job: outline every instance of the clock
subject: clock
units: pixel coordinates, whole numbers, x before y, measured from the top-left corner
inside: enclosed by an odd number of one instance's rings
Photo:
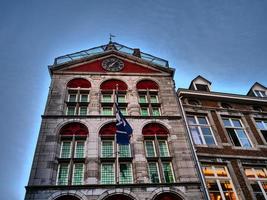
[[[105,70],[113,72],[121,71],[123,69],[124,65],[123,61],[115,57],[111,57],[104,59],[102,62],[102,66]]]

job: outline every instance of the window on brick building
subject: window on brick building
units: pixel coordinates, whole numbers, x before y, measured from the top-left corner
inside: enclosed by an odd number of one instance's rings
[[[192,137],[195,144],[201,144],[212,145],[216,144],[214,136],[209,122],[207,117],[206,116],[188,115],[187,116],[187,120]]]
[[[76,78],[68,82],[67,87],[67,89],[68,95],[66,103],[66,115],[88,115],[89,96],[90,92],[91,85],[89,81],[85,79],[80,78]]]
[[[128,105],[126,96],[127,92],[127,86],[124,82],[119,80],[111,79],[112,80],[108,80],[102,83],[100,87],[101,89],[101,115],[114,115],[115,113],[115,93],[117,85],[118,87],[118,101],[121,113],[124,115],[128,115],[127,109],[127,105]]]
[[[257,200],[267,199],[267,171],[265,167],[244,167],[246,176],[248,179],[253,192],[254,196]]]
[[[238,200],[237,195],[231,178],[228,171],[227,167],[222,165],[215,165],[203,164],[202,166],[202,170],[205,177],[206,183],[208,189],[209,195],[211,200],[225,199],[226,200]]]
[[[145,151],[148,165],[148,170],[149,178],[151,183],[171,183],[175,181],[174,174],[172,166],[172,158],[170,155],[167,139],[168,139],[169,132],[168,131],[165,127],[160,124],[154,123],[150,123],[145,126],[142,131],[144,138]]]
[[[139,97],[140,113],[141,116],[160,116],[161,114],[161,106],[159,98],[159,89],[158,85],[154,81],[148,80],[143,80],[139,82],[138,81],[136,88],[137,88]]]
[[[230,138],[232,143],[236,146],[240,146],[246,148],[251,148],[252,146],[252,145],[246,133],[242,124],[241,120],[237,118],[228,118],[224,117],[223,119],[224,127],[225,127]]]
[[[59,165],[58,166],[57,181],[57,185],[82,185],[84,182],[84,175],[85,153],[85,141],[87,137],[88,133],[88,129],[82,124],[76,122],[68,124],[61,128],[60,133],[60,138],[61,142],[60,147],[60,154],[58,160]]]
[[[260,131],[265,140],[266,143],[267,141],[267,120],[263,120],[257,119],[256,122],[257,129]]]
[[[118,153],[119,161],[119,165],[118,163],[120,175],[119,176],[119,183],[122,184],[133,183],[132,159],[131,148],[130,144],[128,145],[120,145],[116,144],[114,139],[116,130],[116,127],[115,122],[104,125],[100,130],[99,134],[101,138],[101,150],[100,154],[101,164],[101,184],[115,184],[116,180],[115,179],[116,175],[115,174],[116,170],[115,169],[116,165],[115,161],[116,157],[116,153]],[[116,148],[117,150],[119,152],[116,152]]]

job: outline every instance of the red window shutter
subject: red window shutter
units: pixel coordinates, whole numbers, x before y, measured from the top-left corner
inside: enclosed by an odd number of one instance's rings
[[[157,83],[153,81],[149,80],[143,80],[139,82],[138,82],[136,87],[137,87],[138,90],[148,90],[146,89],[150,90],[152,89],[154,90],[158,90],[158,88],[159,88]]]
[[[88,131],[87,127],[84,125],[80,123],[76,122],[72,123],[70,123],[62,127],[60,131],[60,135],[67,136],[74,136],[72,135],[79,136],[87,136],[89,132]]]
[[[77,79],[72,79],[72,80],[68,82],[67,87],[72,88],[76,88],[80,87],[81,88],[89,88],[91,87],[91,83],[87,80],[82,78],[75,78]]]
[[[102,136],[114,136],[116,132],[116,123],[114,122],[107,124],[102,127],[99,132],[99,135]]]
[[[128,88],[127,84],[124,82],[120,80],[119,80],[111,79],[113,80],[108,80],[102,83],[100,88],[103,90],[115,90],[117,85],[118,85],[118,90],[122,91],[126,91]]]
[[[153,135],[161,136],[165,136],[169,134],[168,130],[167,129],[167,128],[160,124],[156,123],[152,123],[148,124],[143,128],[142,133],[143,135],[148,136],[155,136]]]

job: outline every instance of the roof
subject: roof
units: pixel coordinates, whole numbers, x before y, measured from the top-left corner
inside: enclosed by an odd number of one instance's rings
[[[78,60],[87,58],[109,51],[116,51],[121,52],[125,54],[132,55],[138,57],[147,62],[149,62],[152,64],[160,66],[160,67],[169,68],[169,66],[168,61],[158,57],[145,53],[142,52],[138,49],[127,47],[121,44],[114,42],[109,42],[108,44],[104,45],[77,52],[69,54],[64,55],[56,58],[53,65],[56,66],[70,62]]]
[[[247,94],[248,95],[249,95],[253,92],[252,91],[256,85],[258,85],[266,90],[267,90],[267,88],[263,85],[257,82],[255,82],[249,90]]]
[[[210,85],[213,84],[211,82],[200,75],[199,75],[191,81],[189,88],[192,88],[193,82],[198,79],[200,79],[198,78],[202,79]]]

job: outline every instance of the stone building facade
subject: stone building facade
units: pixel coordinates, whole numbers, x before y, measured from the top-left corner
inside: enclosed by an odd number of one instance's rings
[[[267,88],[259,83],[255,83],[249,91],[247,95],[241,95],[213,92],[211,90],[211,82],[198,75],[191,83],[189,89],[178,89],[178,96],[182,111],[183,118],[185,119],[187,130],[191,139],[191,143],[193,147],[199,170],[202,171],[202,177],[204,181],[206,193],[209,193],[209,199],[233,199],[262,200],[267,199],[267,102]]]
[[[187,133],[178,103],[173,79],[174,69],[170,68],[167,61],[111,41],[106,45],[56,58],[54,64],[49,67],[51,78],[51,83],[46,106],[42,119],[40,130],[29,181],[26,191],[25,199],[30,200],[148,200],[194,200],[205,199],[201,189],[201,184],[190,144],[190,139]],[[130,145],[117,145],[114,140],[115,132],[114,97],[116,86],[119,92],[119,106],[133,129]],[[217,149],[222,149],[222,145]],[[236,161],[236,165],[241,163]]]

